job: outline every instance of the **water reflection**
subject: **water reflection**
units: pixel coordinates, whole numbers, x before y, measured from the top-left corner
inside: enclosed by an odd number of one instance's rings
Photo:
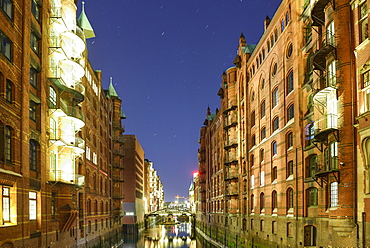
[[[122,247],[129,248],[165,248],[169,247],[174,248],[196,248],[196,240],[190,237],[194,237],[192,230],[191,225],[187,223],[183,223],[176,225],[156,225],[149,229],[144,231],[138,236],[125,236],[124,239],[125,241]]]

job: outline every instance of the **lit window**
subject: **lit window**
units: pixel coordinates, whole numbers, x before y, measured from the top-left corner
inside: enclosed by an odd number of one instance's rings
[[[1,9],[4,11],[7,16],[11,19],[13,18],[13,2],[10,0],[0,0]]]
[[[338,207],[338,183],[336,182],[334,182],[330,184],[330,207]]]
[[[294,87],[294,83],[293,72],[292,70],[288,75],[287,80],[287,94],[288,94],[293,91]]]
[[[287,115],[288,121],[294,118],[294,104],[291,104],[288,108]]]
[[[34,68],[31,67],[30,70],[30,84],[35,88],[37,88],[38,75],[38,71]]]
[[[13,101],[13,85],[11,81],[7,79],[6,82],[6,100],[8,103],[12,103]]]
[[[50,86],[49,89],[49,98],[50,108],[56,108],[57,104],[57,96],[56,92],[54,88]]]
[[[327,39],[327,44],[334,46],[335,44],[335,32],[334,21],[331,21],[327,27],[327,33],[326,37]]]
[[[364,72],[361,77],[362,77],[363,88],[365,88],[369,86],[370,86],[370,70],[369,70],[365,72]]]
[[[327,74],[328,86],[336,86],[336,61],[332,61],[328,66]]]
[[[30,118],[31,120],[36,121],[37,113],[37,105],[34,101],[30,101],[29,112]]]
[[[365,1],[360,5],[359,10],[359,20],[360,38],[360,43],[362,42],[369,37],[368,16],[368,11],[367,2]]]
[[[37,216],[37,196],[36,192],[29,192],[29,219],[32,220],[36,220]]]
[[[29,146],[30,144],[29,152],[30,170],[33,171],[37,171],[37,146],[35,141],[34,140],[30,140]]]
[[[40,40],[39,37],[34,33],[36,32],[31,31],[31,47],[34,52],[38,54],[39,52],[40,47],[39,44],[40,43],[39,40]]]
[[[273,108],[278,105],[278,87],[277,87],[273,90],[272,95],[272,108]]]
[[[39,5],[37,0],[32,0],[32,5],[31,10],[33,15],[36,19],[37,20],[39,21],[40,19],[40,5]]]
[[[5,131],[5,149],[5,160],[7,163],[11,163],[12,161],[12,139],[13,133],[12,129],[8,126],[6,126]]]
[[[10,200],[10,188],[8,187],[4,187],[3,185],[2,192],[2,213],[3,221],[6,222],[10,222],[10,205],[11,207]]]
[[[260,186],[264,186],[265,180],[265,175],[264,171],[261,171],[260,174]]]

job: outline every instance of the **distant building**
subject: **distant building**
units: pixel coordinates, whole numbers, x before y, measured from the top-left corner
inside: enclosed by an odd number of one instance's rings
[[[164,195],[163,186],[159,176],[158,176],[157,172],[154,168],[152,162],[148,161],[147,165],[148,167],[148,172],[149,178],[148,183],[149,181],[148,187],[149,191],[148,192],[148,201],[149,199],[148,208],[148,212],[152,212],[157,211],[163,209],[164,203]]]
[[[248,45],[245,38],[241,35],[234,67],[227,69],[222,78],[221,87],[218,93],[221,102],[220,109],[213,113],[208,109],[205,122],[200,131],[199,164],[199,176],[195,186],[198,228],[227,246],[248,247],[293,247],[298,245],[304,247],[368,247],[370,243],[368,232],[370,220],[367,213],[369,209],[369,136],[368,109],[369,54],[368,1],[323,0],[309,1],[283,0],[272,19],[266,17],[265,30],[257,45]]]
[[[123,191],[125,192],[125,197],[123,200],[123,224],[125,233],[135,233],[144,227],[145,204],[144,195],[144,178],[145,180],[144,171],[144,151],[141,146],[135,135],[124,135],[124,139],[125,143],[124,148],[125,158],[124,156],[125,171],[123,187]]]

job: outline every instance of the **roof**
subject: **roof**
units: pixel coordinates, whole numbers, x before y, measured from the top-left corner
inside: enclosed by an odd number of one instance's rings
[[[95,34],[93,29],[86,15],[84,10],[84,6],[85,2],[82,2],[82,10],[80,15],[77,20],[78,24],[83,31],[84,34],[86,39],[95,37]]]
[[[243,53],[248,53],[252,54],[257,45],[247,44],[246,46],[241,49],[243,49]]]

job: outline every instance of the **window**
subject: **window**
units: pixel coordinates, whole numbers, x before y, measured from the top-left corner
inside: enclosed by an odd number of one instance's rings
[[[254,195],[252,194],[250,199],[251,209],[253,212],[254,208]]]
[[[33,15],[36,19],[37,20],[39,21],[40,19],[40,5],[39,5],[37,0],[32,0],[32,4],[31,9]]]
[[[1,8],[10,19],[13,19],[13,2],[10,0],[0,0],[0,2]]]
[[[272,126],[273,132],[279,129],[279,117],[275,117],[272,122]]]
[[[54,88],[50,86],[49,89],[49,100],[50,108],[56,108],[57,104],[57,96],[56,92]]]
[[[56,193],[54,192],[52,192],[51,199],[51,215],[52,219],[55,219],[56,215],[56,208],[55,204],[56,198]]]
[[[316,227],[312,225],[306,225],[308,226],[304,226],[304,246],[316,246]]]
[[[13,130],[8,126],[6,126],[5,129],[5,140],[4,145],[5,161],[8,163],[12,163],[12,148]]]
[[[307,177],[314,177],[316,173],[317,167],[318,159],[317,155],[314,155],[310,156],[308,160],[308,164],[307,169],[308,167]]]
[[[287,117],[288,121],[294,118],[294,104],[291,104],[288,108],[287,113]]]
[[[264,220],[260,220],[260,231],[263,231],[264,229]]]
[[[273,90],[272,95],[272,108],[273,108],[278,105],[278,87],[277,87]]]
[[[306,146],[309,146],[313,144],[314,134],[314,123],[312,122],[308,124],[305,129],[306,137]]]
[[[30,70],[30,84],[35,88],[37,88],[38,80],[38,71],[34,68],[31,67]]]
[[[262,164],[264,160],[264,149],[261,149],[260,152],[260,163]]]
[[[335,32],[334,21],[332,21],[328,24],[327,29],[327,34],[326,36],[327,40],[327,44],[334,46],[335,46]]]
[[[278,38],[278,31],[279,30],[275,29],[275,42],[277,42]]]
[[[39,40],[40,40],[38,36],[37,36],[35,32],[31,31],[31,47],[33,51],[37,54],[39,54],[40,50],[39,52],[40,49],[39,42],[40,44]]]
[[[263,211],[265,207],[265,197],[263,191],[260,195],[260,210]]]
[[[265,110],[266,112],[265,107],[265,101],[262,101],[261,104],[260,109],[261,117],[262,120],[263,116],[264,118],[266,113]]]
[[[292,71],[288,74],[287,79],[287,94],[288,94],[293,91],[294,87],[293,71]]]
[[[294,205],[294,192],[292,188],[288,188],[287,192],[286,193],[287,201],[286,205],[287,203],[287,210],[292,209],[293,209]]]
[[[293,161],[292,160],[288,162],[287,165],[287,177],[291,176],[292,174],[293,176]]]
[[[261,130],[261,141],[266,138],[266,129],[264,126]]]
[[[370,86],[370,70],[367,71],[362,74],[361,73],[362,80],[363,88],[367,88],[366,87]]]
[[[329,144],[329,147],[324,150],[325,166],[325,170],[334,170],[338,169],[338,142],[334,141]]]
[[[260,89],[263,90],[265,86],[265,81],[263,78],[261,81]]]
[[[265,180],[265,173],[266,172],[262,171],[260,173],[260,186],[264,186]]]
[[[272,181],[277,180],[277,166],[274,166],[272,169]]]
[[[287,225],[287,237],[293,237],[293,223],[292,222],[288,222]]]
[[[289,58],[290,58],[293,52],[293,47],[292,43],[290,43],[287,49],[287,52],[286,57]]]
[[[367,3],[365,0],[359,7],[359,19],[360,39],[360,43],[362,42],[369,37],[368,17],[368,10]]]
[[[273,141],[271,145],[272,155],[273,156],[277,155],[277,142],[275,141]]]
[[[336,86],[336,62],[335,60],[331,62],[330,63],[328,66],[327,74],[328,86]]]
[[[89,219],[88,224],[88,233],[91,233],[91,222]]]
[[[255,124],[255,112],[254,110],[251,114],[251,126],[252,128]]]
[[[312,39],[312,27],[310,23],[306,26],[305,31],[305,39],[306,43],[309,43]]]
[[[313,187],[307,189],[308,192],[307,197],[308,197],[307,204],[308,207],[317,206],[318,206],[318,192],[317,188]]]
[[[287,149],[292,148],[293,146],[293,133],[291,132],[290,131],[287,135],[287,142],[286,140],[287,144]]]
[[[29,219],[32,220],[36,220],[37,216],[37,196],[36,192],[29,192]]]
[[[29,149],[30,157],[30,170],[33,171],[37,171],[37,145],[35,141],[34,140],[30,140],[29,145],[30,145]]]
[[[338,182],[332,182],[330,185],[330,207],[338,207]]]
[[[283,18],[281,21],[281,32],[283,32],[285,28],[285,21]]]
[[[252,135],[251,140],[251,145],[254,146],[256,145],[256,136],[254,135]]]
[[[2,218],[4,222],[10,222],[10,211],[11,207],[10,198],[10,188],[8,187],[3,186],[2,189]]]
[[[277,210],[277,192],[274,190],[272,193],[272,208],[273,212],[275,210]]]
[[[272,73],[272,77],[274,77],[276,75],[277,71],[277,64],[276,62],[273,66]]]
[[[290,21],[290,15],[289,10],[286,14],[286,18],[285,16],[286,22],[286,24],[287,26]]]
[[[30,101],[30,105],[29,110],[30,119],[36,122],[37,114],[37,105],[34,101]]]
[[[6,100],[8,103],[12,103],[13,101],[13,85],[11,81],[7,79],[6,82]]]
[[[277,234],[277,221],[272,221],[272,232],[273,234]]]
[[[269,53],[271,48],[270,44],[270,40],[268,40],[267,43],[267,49]]]
[[[251,167],[254,167],[254,155],[252,154],[250,158]]]

